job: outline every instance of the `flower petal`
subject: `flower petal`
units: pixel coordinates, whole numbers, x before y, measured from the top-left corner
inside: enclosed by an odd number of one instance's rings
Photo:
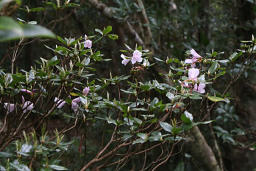
[[[198,75],[199,75],[199,69],[195,68],[190,68],[188,71],[188,75],[190,80],[196,80]]]
[[[201,58],[201,56],[193,49],[191,49],[190,52],[191,55],[196,58]]]
[[[87,96],[90,90],[90,88],[89,87],[85,87],[83,90],[83,95],[86,96]]]

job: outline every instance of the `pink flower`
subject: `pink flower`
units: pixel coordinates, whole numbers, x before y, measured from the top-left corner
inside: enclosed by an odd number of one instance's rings
[[[25,89],[22,89],[19,91],[27,93],[31,95],[33,95],[33,92],[29,90]]]
[[[135,64],[137,62],[142,62],[142,56],[141,58],[142,54],[140,51],[136,50],[133,52],[133,55],[131,60],[132,64]]]
[[[32,110],[34,108],[34,104],[30,101],[25,101],[24,97],[22,95],[22,102],[23,104],[22,105],[23,113],[25,113]]]
[[[79,107],[80,106],[76,103],[73,103],[72,101],[72,108],[74,112],[77,112]]]
[[[71,106],[72,104],[71,108],[72,108],[74,112],[78,112],[77,111],[79,107],[78,103],[81,101],[80,98],[81,97],[78,97],[72,100],[72,102]]]
[[[13,112],[15,108],[15,104],[8,103],[4,103],[4,107],[7,111],[7,114]]]
[[[194,59],[201,58],[202,58],[193,48],[192,50],[191,48],[190,53]]]
[[[92,41],[88,39],[88,41],[87,39],[84,43],[84,47],[87,48],[91,48],[92,46]]]
[[[190,52],[191,56],[192,54],[192,59],[187,59],[185,60],[185,64],[191,64],[191,67],[195,67],[196,66],[195,63],[199,61],[198,60],[199,58],[203,58],[193,49],[191,49]]]
[[[199,69],[195,68],[190,68],[188,71],[188,75],[190,80],[197,80],[197,78],[199,74]]]
[[[57,103],[57,108],[62,108],[64,106],[66,102],[63,100],[56,97],[55,96],[54,102]]]
[[[90,88],[89,87],[85,87],[83,90],[83,95],[86,96],[87,96],[90,90]]]
[[[121,54],[121,58],[123,59],[122,62],[123,65],[127,65],[127,63],[131,60],[126,58],[128,57],[123,54]]]
[[[191,59],[186,59],[185,62],[185,64],[192,64],[193,62],[193,60]]]
[[[194,87],[194,89],[193,90],[202,94],[205,93],[205,89],[206,85],[203,83],[199,83],[199,85],[195,84]]]

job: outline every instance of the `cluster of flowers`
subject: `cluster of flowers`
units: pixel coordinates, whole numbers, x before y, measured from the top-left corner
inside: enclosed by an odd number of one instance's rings
[[[30,101],[25,101],[25,99],[22,95],[22,106],[21,104],[23,112],[23,113],[27,113],[27,112],[32,110],[34,107],[34,103],[33,103]],[[15,109],[15,104],[11,103],[4,103],[4,107],[7,111],[7,113],[10,113],[14,111]],[[33,95],[33,92],[29,90],[25,89],[22,89],[19,91],[27,93],[31,95]]]
[[[77,112],[79,108],[79,104],[81,101],[80,97],[76,97],[78,98],[73,99],[71,105],[72,110],[75,112]],[[59,109],[63,107],[66,103],[63,99],[58,99],[60,98],[55,97],[54,101],[57,105],[57,109],[58,107]],[[89,87],[85,87],[83,90],[83,95],[86,96],[87,96],[90,90],[90,89]]]
[[[139,50],[135,50],[133,53],[133,56],[131,57],[126,56],[123,54],[121,54],[121,58],[123,59],[122,62],[123,65],[127,65],[129,62],[130,60],[132,64],[135,64],[137,61],[138,63],[142,62],[142,54]]]
[[[25,101],[25,99],[22,95],[22,107],[23,113],[27,113],[27,112],[32,110],[34,107],[34,103],[33,103],[30,101]],[[74,112],[78,112],[77,111],[79,107],[79,103],[81,102],[80,97],[78,97],[72,100],[72,102],[71,107]],[[11,103],[4,103],[4,108],[6,109],[7,113],[10,113],[14,111],[16,107],[15,104]],[[54,101],[56,104],[57,108],[61,108],[67,103],[62,99],[58,99],[60,98],[55,97]],[[87,96],[90,90],[90,88],[89,87],[85,87],[83,90],[83,95],[86,96]],[[31,95],[35,94],[31,91],[26,89],[22,89],[20,91]]]
[[[188,80],[186,80],[183,82],[181,82],[181,85],[184,87],[193,88],[193,92],[194,91],[198,92],[202,94],[205,93],[205,89],[206,85],[204,82],[205,82],[205,78],[204,75],[200,76],[200,78],[198,78],[198,77],[200,73],[199,69],[195,68],[196,67],[196,63],[200,61],[202,58],[193,48],[192,50],[191,48],[190,53],[192,57],[193,58],[187,59],[185,60],[185,64],[190,64],[191,66],[192,67],[188,69]]]

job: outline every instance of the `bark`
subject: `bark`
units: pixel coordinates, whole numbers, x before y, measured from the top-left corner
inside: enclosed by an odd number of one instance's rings
[[[204,167],[205,168],[210,171],[219,171],[221,170],[219,166],[215,156],[211,148],[207,143],[204,137],[197,126],[195,126],[191,129],[190,134],[193,138],[193,142],[191,144],[191,148],[192,156],[194,156],[197,160],[201,162]]]

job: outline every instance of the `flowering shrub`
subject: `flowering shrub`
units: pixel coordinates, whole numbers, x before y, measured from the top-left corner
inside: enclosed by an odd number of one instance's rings
[[[1,168],[10,168],[23,167],[27,170],[44,167],[65,171],[66,167],[58,166],[56,159],[47,155],[55,155],[62,150],[71,148],[71,144],[62,143],[64,135],[77,128],[83,138],[90,131],[97,131],[97,123],[107,126],[109,131],[103,141],[107,141],[102,149],[98,149],[94,152],[86,152],[86,147],[79,146],[79,150],[91,154],[94,158],[86,158],[82,170],[86,170],[97,162],[110,161],[109,167],[116,164],[115,161],[119,159],[121,164],[127,159],[158,147],[165,148],[164,144],[169,144],[173,149],[177,144],[187,141],[188,133],[194,126],[201,124],[208,124],[214,121],[205,118],[203,113],[190,107],[201,102],[212,104],[220,101],[229,102],[226,92],[221,93],[214,89],[212,85],[217,78],[225,74],[225,69],[232,60],[217,59],[221,54],[214,52],[201,56],[193,49],[189,49],[189,57],[183,61],[176,58],[168,58],[164,61],[160,59],[151,57],[149,51],[137,45],[135,50],[126,45],[127,50],[122,50],[121,59],[122,67],[130,67],[129,63],[131,62],[131,75],[112,76],[111,72],[107,79],[97,75],[94,67],[96,63],[103,64],[109,60],[97,49],[96,42],[105,37],[116,39],[116,35],[110,33],[113,28],[109,26],[102,31],[97,28],[97,35],[81,37],[77,39],[56,37],[59,42],[54,49],[47,46],[47,48],[54,52],[55,56],[48,60],[41,57],[40,65],[26,72],[22,71],[12,74],[0,71],[1,108],[3,120],[0,132],[1,139],[0,144],[1,151],[8,146],[12,146],[14,141],[22,138],[22,131],[39,132],[48,124],[47,120],[57,118],[63,124],[54,126],[59,130],[57,135],[50,130],[49,135],[57,139],[57,143],[47,143],[42,138],[24,142],[19,149],[3,157],[8,158],[16,153],[18,160],[1,160]],[[166,76],[169,82],[158,79],[145,80],[143,75],[146,71],[150,71],[154,65],[161,65],[170,69]],[[54,147],[49,147],[49,151],[44,148],[41,149],[42,158],[37,156],[39,144],[44,145],[54,144]],[[122,152],[135,148],[131,153],[126,154]],[[121,159],[118,153],[122,153],[125,160]],[[140,144],[145,144],[145,149],[141,149]],[[247,53],[251,46],[241,53]],[[80,143],[86,143],[81,138]],[[88,139],[92,144],[94,140]],[[46,134],[37,133],[41,136]],[[27,160],[22,159],[27,156]],[[156,162],[161,163],[161,159]]]

